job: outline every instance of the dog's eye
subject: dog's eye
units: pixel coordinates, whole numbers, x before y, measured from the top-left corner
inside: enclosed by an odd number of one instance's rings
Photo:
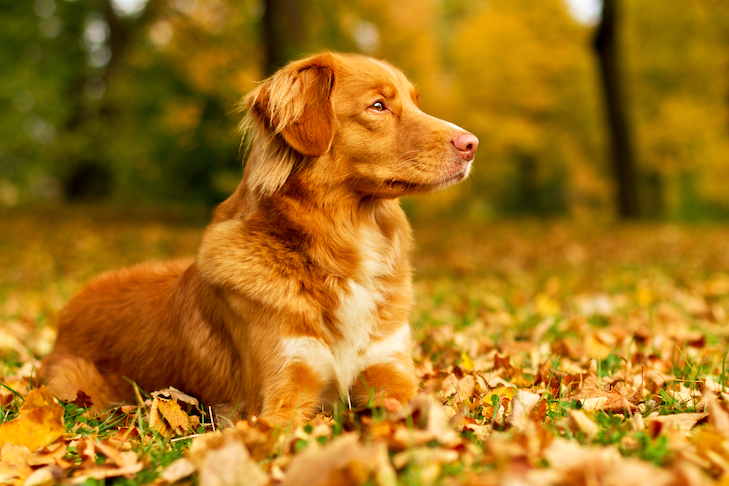
[[[383,111],[385,110],[385,106],[383,102],[379,101],[378,101],[371,105],[371,108],[377,111]]]

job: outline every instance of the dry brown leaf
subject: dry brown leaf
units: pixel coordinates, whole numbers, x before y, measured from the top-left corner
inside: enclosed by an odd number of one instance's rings
[[[353,434],[347,434],[336,438],[333,442],[323,447],[312,445],[293,459],[286,473],[282,486],[353,486],[362,484],[371,479],[379,486],[395,486],[397,482],[396,474],[389,461],[386,445],[382,442],[365,445],[361,444],[357,435]]]
[[[684,486],[711,486],[716,484],[713,479],[694,464],[686,460],[681,460],[672,466],[672,471],[675,476],[675,480],[674,484]]]
[[[526,390],[519,389],[513,399],[512,412],[506,421],[517,431],[522,431],[527,428],[531,421],[530,415],[532,411],[540,401],[541,397],[539,394],[533,393]]]
[[[442,406],[435,397],[421,392],[395,415],[395,420],[405,423],[411,422],[415,428],[409,427],[406,431],[401,428],[396,431],[395,435],[400,434],[399,440],[413,438],[417,442],[435,440],[446,446],[452,447],[461,443],[461,439],[455,431]],[[405,443],[409,445],[410,441]]]
[[[698,389],[694,388],[690,388],[683,385],[684,384],[679,382],[678,389],[669,389],[665,392],[671,397],[677,400],[684,405],[696,405],[700,402],[702,395]]]
[[[119,467],[125,466],[124,456],[122,456],[122,453],[117,446],[112,444],[109,439],[101,441],[96,441],[94,445],[96,450],[100,453],[107,457],[107,459]]]
[[[190,430],[190,421],[189,417],[181,408],[178,402],[174,400],[161,400],[157,408],[176,435],[183,435]]]
[[[64,469],[54,464],[52,465],[48,465],[36,470],[24,480],[23,486],[38,486],[43,484],[58,483],[64,476]]]
[[[269,482],[267,477],[250,455],[239,434],[236,430],[230,429],[225,431],[206,434],[194,440],[188,452],[188,458],[195,466],[198,472],[198,482],[200,486],[232,486],[242,484],[249,486],[263,486]]]
[[[569,409],[568,411],[570,428],[574,430],[578,430],[585,434],[585,435],[590,442],[599,432],[600,428],[595,421],[591,418],[582,410]]]
[[[17,480],[25,478],[31,474],[32,470],[28,465],[28,460],[32,453],[27,447],[9,443],[5,443],[0,449],[0,484],[14,484]]]
[[[593,360],[590,365],[589,371],[582,379],[582,384],[571,394],[572,398],[578,399],[581,403],[584,410],[591,412],[602,410],[608,413],[617,413],[632,412],[636,411],[636,407],[624,393],[625,388],[618,388],[617,391],[604,391],[600,388],[596,372],[597,372],[596,362]]]
[[[411,463],[417,466],[434,463],[443,464],[453,463],[459,460],[459,454],[456,450],[441,448],[415,447],[399,453],[393,457],[393,464],[396,469],[403,469],[407,464]]]
[[[461,403],[471,398],[476,388],[476,381],[473,375],[468,374],[459,380],[454,373],[450,373],[443,382],[441,388],[442,397],[445,399],[453,398],[456,403]]]
[[[192,425],[189,415],[182,410],[179,404],[175,399],[169,398],[165,398],[160,395],[153,398],[149,415],[150,427],[165,436],[172,435],[185,435],[190,429]]]
[[[598,336],[594,334],[589,334],[585,340],[584,345],[585,352],[588,357],[593,359],[602,360],[606,359],[611,353],[614,348],[614,338],[612,343],[608,344],[603,339],[599,339],[604,336]]]
[[[604,396],[598,381],[596,361],[592,360],[587,374],[583,375],[581,378],[582,381],[577,389],[572,393],[571,397],[575,399],[589,399]]]
[[[195,465],[187,458],[180,458],[169,465],[160,475],[161,479],[169,483],[174,483],[193,474],[196,470]]]
[[[715,393],[725,393],[729,392],[729,387],[723,385],[717,382],[710,378],[705,378],[703,382],[705,388]]]
[[[695,458],[691,451],[682,450],[681,455],[707,469],[711,469],[711,465],[716,465],[720,470],[729,471],[729,444],[724,436],[715,430],[710,428],[700,428],[692,438],[696,445],[696,451]]]
[[[173,387],[170,387],[163,390],[158,391],[151,394],[154,397],[159,397],[165,399],[171,399],[176,401],[185,403],[191,405],[199,410],[200,405],[198,399],[189,395],[188,395]]]
[[[702,413],[682,413],[667,415],[662,415],[650,417],[645,421],[650,422],[659,422],[666,428],[671,428],[689,432],[696,424],[700,420],[708,416],[708,412],[704,412]]]
[[[725,438],[729,439],[729,414],[722,408],[713,392],[707,390],[704,394],[703,399],[709,415],[709,420],[714,429]]]
[[[559,479],[556,483],[565,486],[601,485],[606,486],[667,486],[673,484],[673,475],[650,464],[633,458],[623,458],[615,448],[609,447],[583,446],[577,443],[556,437],[545,450],[544,455],[554,471],[559,474]]]
[[[96,453],[94,445],[96,440],[94,436],[88,438],[84,438],[71,442],[70,445],[75,447],[79,456],[82,460],[82,468],[95,466],[96,462]]]
[[[143,463],[139,462],[137,454],[133,450],[119,453],[118,464],[114,461],[95,466],[91,466],[83,468],[75,472],[71,481],[72,484],[80,484],[87,481],[89,478],[96,479],[102,479],[123,476],[130,478],[143,469]]]
[[[272,427],[264,421],[260,420],[250,423],[244,419],[235,423],[235,428],[239,433],[244,444],[245,444],[253,459],[258,461],[270,456],[276,446],[281,433],[281,429]],[[326,436],[332,429],[329,427]]]
[[[62,467],[65,469],[73,465],[63,459],[67,452],[67,447],[65,443],[60,444],[55,443],[39,450],[28,458],[28,465],[33,466],[44,466],[54,464]]]
[[[32,451],[49,444],[60,437],[65,433],[63,418],[64,409],[57,403],[48,388],[43,386],[30,392],[19,411],[19,417],[10,422],[0,425],[0,445],[5,442],[28,447]]]

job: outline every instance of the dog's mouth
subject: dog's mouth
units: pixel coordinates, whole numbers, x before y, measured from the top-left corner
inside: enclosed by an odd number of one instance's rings
[[[402,195],[408,194],[429,192],[431,190],[429,185],[422,184],[399,180],[390,179],[385,181],[385,191],[389,193],[394,197],[398,197]]]
[[[384,181],[385,193],[394,197],[398,197],[406,195],[427,193],[442,190],[461,181],[467,177],[470,171],[471,163],[456,162],[447,167],[444,174],[432,181],[427,183],[406,181],[397,179],[388,179]]]

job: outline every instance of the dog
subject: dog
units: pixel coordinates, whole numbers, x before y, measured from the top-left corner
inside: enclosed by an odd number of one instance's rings
[[[468,176],[479,140],[464,129],[421,112],[417,92],[402,72],[389,63],[360,55],[325,52],[284,66],[244,98],[242,130],[248,134],[248,155],[241,183],[234,193],[216,209],[194,260],[142,265],[96,276],[60,312],[56,344],[42,364],[41,377],[58,398],[72,401],[81,390],[91,399],[95,410],[136,399],[132,381],[147,392],[172,386],[241,417],[256,416],[273,424],[299,424],[343,398],[353,407],[382,406],[394,411],[413,398],[419,388],[411,355],[412,339],[408,321],[413,302],[411,255],[413,247],[412,231],[398,200],[401,196],[433,192],[455,184]]]

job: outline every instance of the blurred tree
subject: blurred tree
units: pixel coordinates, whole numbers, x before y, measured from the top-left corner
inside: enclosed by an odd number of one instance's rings
[[[615,209],[615,176],[611,169],[598,72],[594,64],[595,26],[579,24],[568,12],[562,0],[423,0],[414,7],[412,0],[271,0],[267,10],[265,0],[137,0],[135,10],[120,8],[131,0],[0,0],[0,134],[0,206],[59,196],[65,188],[66,194],[111,195],[116,201],[195,201],[213,204],[232,191],[241,176],[235,102],[274,68],[301,54],[327,49],[366,52],[401,66],[418,87],[423,110],[475,132],[482,140],[470,184],[418,203],[427,209],[458,199],[475,214],[526,212],[537,214],[592,214]],[[729,159],[729,3],[724,0],[666,1],[634,0],[623,2],[614,36],[619,42],[623,98],[629,105],[641,209],[672,218],[692,218],[708,214],[729,215]],[[280,44],[276,61],[266,47],[265,34]],[[267,13],[278,16],[283,26],[267,28]],[[283,29],[283,37],[274,35],[274,28]]]
[[[89,89],[113,86],[115,78],[124,66],[129,45],[140,36],[143,30],[159,13],[163,5],[162,0],[149,0],[140,4],[140,12],[134,16],[120,12],[111,0],[101,0],[98,11],[87,25],[84,34],[87,48],[99,58],[91,61],[104,69],[97,72],[84,69],[76,69],[68,91],[69,100],[72,105],[72,111],[65,124],[64,129],[71,138],[76,133],[82,134],[89,130],[88,124],[112,126],[111,118],[115,116],[120,108],[112,104],[110,97],[100,96],[100,103],[90,111],[85,100]],[[63,186],[65,194],[69,199],[98,199],[107,196],[111,188],[112,173],[103,154],[93,149],[87,149],[83,156],[72,162],[68,172],[63,175]],[[92,38],[95,34],[99,38]]]
[[[602,18],[597,31],[594,44],[598,55],[600,70],[604,91],[604,95],[611,145],[611,158],[617,189],[617,205],[619,216],[626,218],[634,218],[640,215],[638,199],[638,190],[631,132],[629,128],[622,87],[624,81],[619,53],[618,30],[617,26],[619,21],[619,7],[618,0],[603,0]]]
[[[0,106],[6,106],[0,124],[10,143],[0,142],[0,187],[25,189],[6,201],[55,197],[64,189],[67,196],[112,196],[126,202],[161,199],[219,201],[240,176],[235,129],[238,117],[230,116],[236,100],[260,79],[257,28],[260,18],[255,2],[225,1],[151,0],[135,12],[124,12],[111,0],[36,0],[32,2],[0,1],[0,55],[7,59],[8,70],[0,72]]]
[[[458,122],[478,135],[482,141],[474,170],[475,196],[485,197],[501,211],[552,214],[604,205],[609,191],[605,178],[605,161],[601,156],[600,128],[596,118],[599,112],[595,75],[591,70],[588,42],[590,30],[577,24],[561,1],[492,0],[465,6],[462,13],[455,15],[454,37],[450,51]]]
[[[303,43],[302,10],[299,0],[265,0],[264,12],[262,21],[263,27],[263,43],[265,55],[265,71],[269,76],[299,54]]]
[[[624,47],[622,51],[625,64],[625,96],[630,101],[635,130],[636,149],[640,156],[639,174],[642,207],[655,216],[684,219],[725,218],[729,215],[729,195],[725,181],[729,179],[729,50],[729,2],[718,0],[699,0],[692,2],[669,0],[658,3],[648,0],[633,0],[622,3],[623,9],[620,37]]]

